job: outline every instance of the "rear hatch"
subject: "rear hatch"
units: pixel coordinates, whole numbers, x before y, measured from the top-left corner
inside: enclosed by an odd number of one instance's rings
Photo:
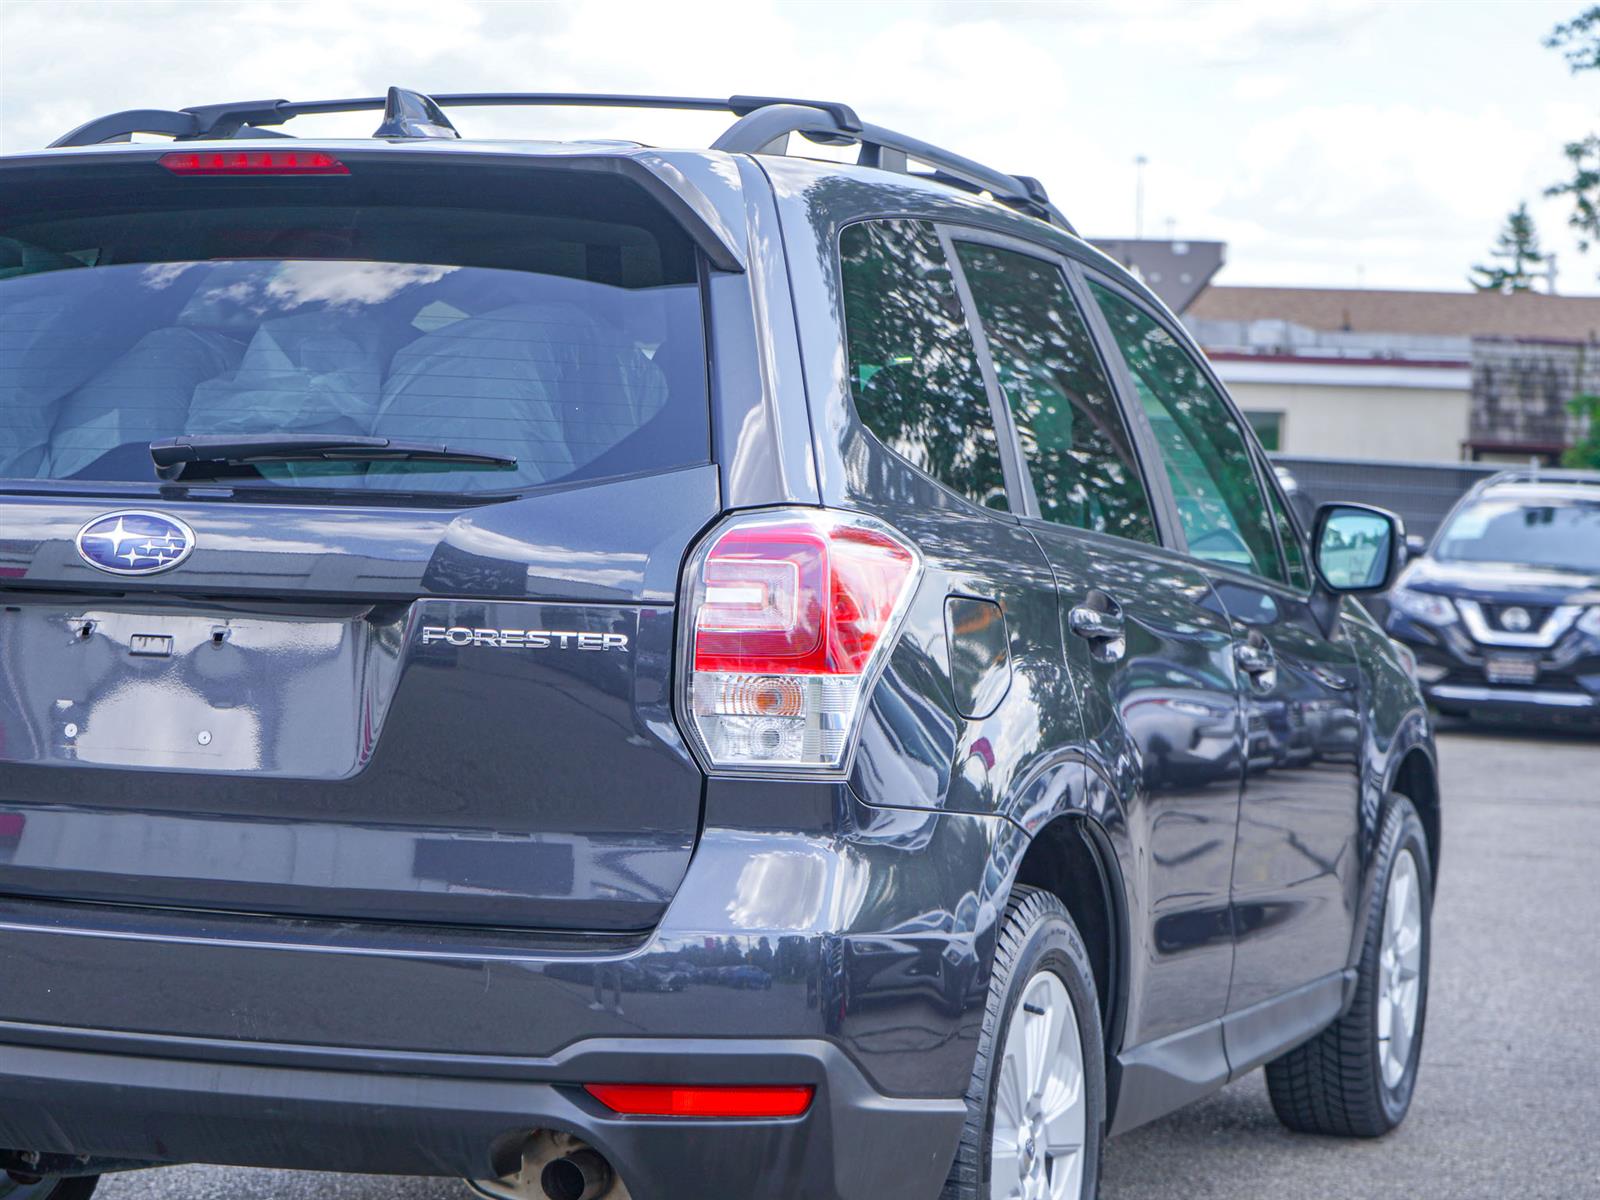
[[[686,870],[699,824],[701,779],[670,715],[673,604],[684,551],[719,508],[710,450],[700,253],[646,191],[617,174],[538,169],[537,162],[385,155],[380,147],[332,160],[342,173],[186,175],[162,166],[154,152],[29,159],[0,170],[0,895],[336,918],[582,930],[645,929],[657,920]]]

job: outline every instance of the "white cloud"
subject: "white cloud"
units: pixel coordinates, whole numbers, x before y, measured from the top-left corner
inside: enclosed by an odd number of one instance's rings
[[[1113,235],[1133,232],[1134,154],[1146,153],[1146,233],[1160,234],[1171,216],[1180,235],[1230,241],[1228,279],[1350,283],[1360,262],[1370,283],[1459,286],[1468,265],[1484,253],[1507,209],[1527,198],[1575,287],[1595,271],[1574,256],[1559,205],[1539,199],[1544,185],[1561,174],[1560,143],[1593,127],[1592,106],[1537,41],[1562,7],[1381,5],[1368,0],[1091,0],[1072,4],[931,2],[551,3],[354,0],[235,4],[132,0],[106,4],[0,0],[0,151],[40,146],[96,113],[241,98],[373,95],[392,82],[425,90],[609,90],[719,95],[748,91],[843,98],[868,117],[1008,170],[1037,175],[1083,231]],[[708,143],[727,122],[717,114],[474,109],[453,114],[469,136],[605,136],[690,145]],[[301,132],[366,135],[377,122],[369,113],[295,122]],[[1504,62],[1491,88],[1473,63],[1486,36]]]
[[[1243,74],[1236,77],[1231,84],[1231,94],[1237,99],[1248,102],[1259,102],[1277,99],[1290,89],[1292,82],[1286,75],[1272,73]]]

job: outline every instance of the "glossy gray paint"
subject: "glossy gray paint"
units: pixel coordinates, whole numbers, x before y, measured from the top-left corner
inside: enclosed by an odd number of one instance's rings
[[[1316,1005],[1272,1003],[1355,961],[1355,935],[1369,888],[1376,817],[1407,753],[1417,753],[1431,769],[1431,743],[1420,699],[1388,646],[1349,631],[1366,617],[1349,601],[1333,641],[1314,645],[1308,621],[1324,601],[1289,593],[1274,599],[1274,632],[1284,644],[1286,681],[1247,708],[1227,635],[1249,632],[1222,601],[1216,573],[1169,556],[1175,587],[1154,570],[1135,591],[1135,604],[1170,603],[1174,592],[1208,615],[1214,638],[1201,659],[1237,700],[1235,743],[1217,754],[1222,765],[1249,757],[1253,715],[1258,769],[1272,778],[1241,783],[1237,767],[1220,766],[1223,789],[1150,785],[1145,747],[1118,752],[1115,745],[1138,734],[1096,724],[1095,711],[1119,713],[1123,697],[1059,634],[1070,671],[1054,690],[1036,692],[1042,711],[1071,697],[1086,733],[1076,745],[1054,728],[1046,739],[1024,739],[1025,751],[1055,768],[998,779],[984,802],[1036,831],[1052,820],[1075,815],[1092,822],[1113,851],[1126,905],[1120,955],[1127,998],[1119,1032],[1123,1062],[1140,1064],[1113,1093],[1148,1120],[1231,1075],[1221,1024],[1226,1013],[1250,1011],[1256,1051],[1274,1023],[1285,1047],[1325,1024]],[[784,217],[824,503],[877,511],[884,495],[915,494],[914,504],[978,512],[949,494],[923,499],[918,476],[860,426],[849,397],[835,260],[838,231],[851,221],[894,215],[937,221],[949,236],[1025,246],[1041,257],[1061,256],[1075,282],[1087,271],[1135,297],[1199,356],[1170,312],[1109,259],[1061,231],[960,194],[897,176],[788,159],[763,159]],[[1061,580],[1062,605],[1087,588],[1132,572],[1145,553],[1128,544],[1031,522],[1028,499],[1014,494],[1013,505]],[[1146,422],[1098,313],[1078,292],[1116,374],[1124,409],[1135,434],[1166,546],[1184,551],[1176,508]],[[1343,745],[1305,755],[1279,727],[1293,688],[1331,708],[1329,736]],[[1195,1025],[1163,1015],[1174,994],[1148,980],[1189,955],[1197,969],[1170,971],[1180,1007],[1201,993]],[[962,763],[962,721],[920,721],[929,760],[954,743]],[[1163,835],[1174,839],[1174,874],[1151,887],[1148,877]],[[862,791],[869,802],[950,804],[938,791],[910,799],[909,777],[895,795]],[[1006,539],[1005,528],[1020,518],[985,513],[984,537]],[[1371,712],[1363,687],[1377,681],[1389,694],[1383,712]],[[1301,820],[1319,861],[1309,867],[1292,825]],[[1353,716],[1360,729],[1360,782],[1348,744]],[[947,776],[932,764],[917,782],[938,788]],[[1281,948],[1304,937],[1318,944],[1314,954]],[[1363,676],[1352,699],[1343,685],[1358,671]],[[998,426],[1007,426],[1006,409],[992,396]],[[1340,947],[1346,961],[1312,961]],[[1005,596],[1007,620],[1025,621]],[[1019,484],[1026,474],[1013,463],[1007,478]],[[948,776],[956,793],[961,782],[954,762]],[[1143,629],[1159,646],[1160,625]],[[1186,826],[1190,846],[1176,847]],[[1096,542],[1112,542],[1097,558]]]
[[[482,1172],[513,1110],[583,1132],[632,1163],[635,1196],[663,1195],[692,1166],[736,1182],[781,1159],[790,1187],[868,1161],[867,1130],[895,1139],[919,1170],[869,1193],[914,1195],[907,1180],[944,1177],[983,1005],[998,922],[1025,856],[1045,827],[1080,821],[1113,899],[1109,1024],[1118,1130],[1167,1111],[1316,1030],[1343,1004],[1382,806],[1406,762],[1433,760],[1425,712],[1381,631],[1348,605],[1339,646],[1313,645],[1302,598],[1203,568],[1184,555],[1172,500],[1146,437],[1140,447],[1166,545],[1143,547],[1040,523],[1011,458],[1012,514],[973,507],[886,450],[858,421],[849,398],[834,246],[842,224],[876,216],[915,216],[1021,243],[1113,280],[1161,310],[1120,268],[1068,234],[983,201],[900,175],[775,158],[586,148],[568,158],[645,160],[710,238],[706,293],[713,465],[454,509],[241,504],[221,495],[0,484],[0,1043],[40,1050],[9,1080],[26,1104],[0,1105],[0,1138],[101,1155],[372,1168],[395,1126],[362,1125],[339,1100],[351,1086],[403,1112],[424,1172]],[[848,783],[706,779],[685,748],[670,707],[679,573],[694,539],[728,509],[821,503],[878,515],[920,545],[928,567],[871,703]],[[706,1134],[637,1152],[569,1086],[591,1078],[755,1079],[819,1080],[893,1122],[848,1134]],[[1267,626],[1286,668],[1274,705],[1306,701],[1305,680],[1348,667],[1355,742],[1311,759],[1265,715],[1256,736],[1230,647],[1249,619]],[[129,584],[92,571],[70,549],[82,522],[136,498],[191,523],[201,544],[183,568]],[[422,625],[586,629],[630,636],[628,653],[554,656],[496,647],[420,643]],[[106,735],[100,714],[66,740],[56,701],[112,714],[115,682],[141,670],[158,686],[161,739]],[[1114,594],[1130,619],[1128,659],[1102,664],[1064,622],[1091,588]],[[162,1155],[105,1095],[105,1054],[148,1062],[146,1111],[177,1135]],[[300,1126],[267,1125],[246,1094],[325,1072]],[[211,711],[253,723],[254,738],[214,736],[203,757],[178,735]],[[173,656],[128,666],[120,646],[145,620],[171,631]],[[555,158],[559,149],[462,145],[370,151]],[[437,1081],[523,1081],[514,1097],[442,1092]],[[188,1069],[195,1061],[240,1068],[227,1087]],[[728,1068],[702,1068],[707,1037],[729,1048]],[[339,1157],[325,1130],[360,1128]],[[1003,618],[969,629],[974,604]],[[199,1121],[217,1101],[230,1120]]]
[[[683,550],[718,506],[715,469],[707,468],[557,491],[461,512],[182,501],[164,509],[197,526],[198,546],[183,570],[131,581],[98,573],[77,556],[71,537],[104,504],[81,497],[7,497],[0,561],[23,564],[0,612],[0,782],[17,832],[0,868],[0,888],[14,894],[365,919],[488,923],[537,928],[642,929],[658,921],[687,865],[699,819],[701,778],[674,726],[665,679],[672,656],[672,602]],[[423,644],[424,626],[615,633],[629,638],[626,652]],[[134,656],[133,638],[153,634],[174,639],[170,657]]]

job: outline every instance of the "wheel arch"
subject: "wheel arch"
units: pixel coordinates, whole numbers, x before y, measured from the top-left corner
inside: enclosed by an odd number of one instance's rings
[[[1420,745],[1412,747],[1401,757],[1392,774],[1388,790],[1406,796],[1416,810],[1423,826],[1426,839],[1434,887],[1437,887],[1442,838],[1442,819],[1436,762]]]
[[[1094,818],[1077,810],[1056,815],[1033,834],[1023,854],[1012,883],[1036,887],[1055,895],[1066,906],[1087,948],[1102,1009],[1102,1028],[1106,1053],[1108,1114],[1115,1109],[1117,1082],[1116,1064],[1128,1005],[1127,953],[1128,941],[1127,910],[1118,862],[1110,838]]]

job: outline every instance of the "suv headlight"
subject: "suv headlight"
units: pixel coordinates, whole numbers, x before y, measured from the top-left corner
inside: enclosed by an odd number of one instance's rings
[[[1395,587],[1388,596],[1391,605],[1412,618],[1437,626],[1446,626],[1458,620],[1458,614],[1455,606],[1449,598],[1435,594],[1416,591],[1403,587]]]
[[[1389,638],[1391,644],[1402,666],[1412,683],[1420,687],[1420,681],[1418,673],[1418,662],[1415,654],[1407,645],[1393,638]]]
[[[1577,620],[1576,627],[1582,632],[1592,637],[1600,639],[1600,605],[1595,605],[1588,608]]]

